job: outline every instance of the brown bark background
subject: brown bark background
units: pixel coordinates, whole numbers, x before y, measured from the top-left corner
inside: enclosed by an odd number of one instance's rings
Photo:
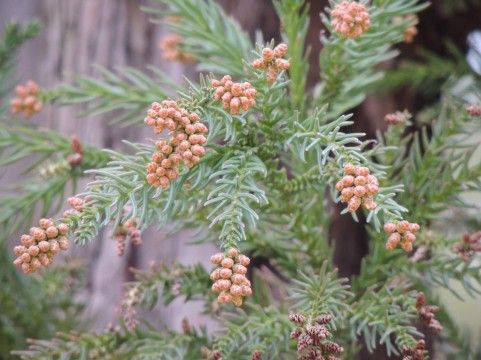
[[[0,28],[10,19],[14,18],[25,22],[37,17],[43,24],[43,29],[39,37],[29,42],[22,50],[16,75],[18,82],[34,79],[42,86],[50,87],[60,82],[68,82],[77,74],[95,74],[92,64],[100,64],[110,68],[126,66],[134,66],[141,69],[150,64],[160,67],[178,81],[186,70],[192,73],[192,69],[185,69],[183,65],[162,61],[157,44],[165,32],[158,26],[149,23],[146,15],[140,11],[140,6],[149,2],[140,0],[0,0]],[[152,232],[145,235],[144,245],[133,254],[119,258],[115,255],[115,244],[107,235],[83,249],[76,249],[75,253],[85,258],[89,268],[89,288],[84,295],[89,304],[87,315],[93,317],[95,328],[101,330],[115,318],[115,309],[120,297],[122,284],[126,277],[126,268],[132,263],[141,268],[146,268],[151,261],[174,258],[185,263],[191,263],[206,259],[213,250],[207,244],[202,250],[192,249],[184,244],[192,237],[192,232],[182,232],[167,240],[162,232]],[[143,129],[136,127],[121,128],[109,125],[108,120],[116,115],[76,118],[80,108],[72,107],[64,108],[49,108],[33,120],[47,127],[57,129],[67,135],[75,134],[85,143],[106,147],[120,148],[120,139],[135,141],[142,139],[148,135]],[[434,5],[421,15],[420,32],[414,44],[404,48],[403,57],[415,57],[415,48],[424,47],[441,54],[445,51],[443,44],[446,37],[451,37],[461,48],[465,48],[465,36],[471,30],[480,26],[481,10],[452,15],[443,13],[440,0],[434,0]],[[361,259],[368,251],[368,237],[363,225],[352,222],[351,217],[334,215],[330,235],[335,250],[334,260],[342,275],[350,276],[359,272]],[[386,113],[405,108],[414,111],[424,104],[423,100],[406,90],[394,96],[371,97],[355,111],[357,116],[356,130],[364,130],[372,137]],[[220,0],[224,7],[253,35],[255,29],[261,27],[266,39],[279,37],[279,22],[269,0]],[[310,83],[317,81],[319,72],[317,57],[320,49],[319,34],[321,27],[319,13],[327,4],[326,0],[310,1],[311,24],[307,41],[312,45]],[[188,314],[198,314],[201,308],[184,307],[180,301],[166,308],[157,309],[156,316],[169,325],[179,329],[182,317]],[[373,355],[363,354],[362,359],[383,359],[385,355]],[[200,316],[193,319],[193,323],[205,321]]]

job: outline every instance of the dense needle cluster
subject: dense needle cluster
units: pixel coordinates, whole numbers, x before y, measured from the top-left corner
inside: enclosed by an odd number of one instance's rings
[[[156,134],[162,133],[166,128],[170,133],[170,139],[157,141],[155,145],[158,150],[152,156],[152,161],[147,166],[147,179],[148,183],[156,187],[167,188],[172,180],[176,179],[179,174],[179,166],[181,162],[189,168],[197,164],[205,153],[204,145],[207,140],[205,136],[208,130],[206,126],[199,121],[199,117],[195,112],[190,113],[185,109],[178,106],[176,102],[172,100],[165,100],[160,103],[154,102],[148,112],[148,116],[143,120],[147,125],[152,127]]]
[[[43,106],[41,101],[38,96],[39,87],[34,81],[30,80],[24,85],[17,85],[15,89],[15,97],[10,101],[11,109],[11,113],[21,113],[27,118],[31,117],[35,113],[40,112]]]
[[[435,305],[430,305],[426,304],[426,298],[424,292],[419,292],[416,297],[416,307],[418,314],[419,320],[425,325],[434,330],[439,332],[443,330],[443,327],[438,320],[435,319],[435,314],[439,311],[439,307]]]
[[[162,52],[162,56],[165,60],[172,61],[177,61],[186,63],[194,61],[194,57],[189,53],[182,50],[182,37],[176,34],[169,34],[164,37],[161,41],[159,45]]]
[[[253,68],[260,70],[266,70],[266,78],[268,82],[273,83],[277,78],[279,73],[288,69],[290,65],[289,60],[282,58],[287,54],[288,48],[287,44],[281,43],[273,49],[267,47],[262,50],[262,57],[254,60],[252,64]]]
[[[412,251],[413,247],[413,243],[416,238],[415,234],[419,231],[420,227],[417,223],[411,223],[405,220],[402,220],[396,223],[386,223],[384,226],[384,231],[389,234],[390,234],[386,243],[386,249],[391,250],[395,249],[399,245],[404,251],[408,252]]]
[[[481,230],[473,233],[465,233],[462,239],[459,243],[455,244],[452,249],[454,253],[458,254],[463,260],[467,261],[471,260],[471,259],[476,252],[481,252]]]
[[[131,240],[130,241],[133,245],[138,246],[142,244],[141,231],[137,227],[137,223],[134,218],[130,218],[116,227],[113,235],[116,241],[117,245],[117,255],[120,256],[124,255],[127,238]]]
[[[328,329],[327,326],[333,318],[329,315],[320,315],[313,323],[309,322],[305,315],[298,313],[289,314],[289,319],[298,326],[291,332],[291,338],[297,341],[298,360],[322,360],[326,359],[331,360],[339,360],[338,355],[344,351],[343,347],[328,339],[332,335]]]
[[[241,306],[243,302],[243,298],[252,294],[252,291],[250,281],[246,278],[247,268],[250,262],[249,257],[239,253],[239,250],[235,248],[230,248],[225,255],[221,253],[217,253],[210,258],[211,262],[218,267],[212,271],[210,277],[213,282],[212,291],[219,293],[218,298],[218,303],[225,303],[230,302],[237,306]]]
[[[362,35],[370,27],[370,17],[365,5],[354,1],[343,1],[335,6],[331,13],[332,21],[331,19],[331,24],[334,30],[344,38],[356,38]]]
[[[347,207],[350,212],[355,212],[362,204],[366,210],[374,210],[377,206],[374,200],[374,196],[379,192],[379,187],[377,178],[373,175],[370,174],[370,170],[366,167],[358,166],[349,163],[344,166],[344,175],[342,179],[336,183],[336,188],[340,193],[340,199],[342,203],[347,203]]]
[[[215,90],[214,96],[215,100],[221,100],[223,104],[223,109],[234,115],[238,114],[242,111],[246,111],[256,105],[255,99],[256,95],[256,91],[249,82],[239,83],[233,82],[231,76],[226,75],[220,80],[212,79],[212,86]]]
[[[52,219],[41,219],[39,222],[39,227],[31,227],[29,235],[25,234],[21,236],[21,245],[14,247],[14,252],[17,257],[14,261],[14,264],[22,269],[24,273],[32,273],[38,270],[42,267],[48,267],[53,261],[54,256],[62,250],[66,251],[69,247],[69,242],[66,236],[69,229],[67,225],[62,223],[56,225]]]

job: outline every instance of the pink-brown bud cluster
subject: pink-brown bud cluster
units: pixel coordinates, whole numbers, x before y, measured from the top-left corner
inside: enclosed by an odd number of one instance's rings
[[[41,111],[43,106],[42,102],[38,98],[39,87],[34,81],[30,80],[24,85],[17,85],[15,89],[15,94],[16,96],[12,99],[10,104],[12,113],[22,113],[26,118],[30,118],[33,114]]]
[[[471,260],[471,259],[476,252],[481,252],[481,231],[478,231],[471,234],[467,233],[464,234],[462,240],[458,243],[454,245],[452,249],[454,253],[458,254],[463,260],[467,261]]]
[[[310,323],[303,314],[297,313],[289,314],[289,319],[297,326],[291,333],[291,338],[297,341],[298,360],[313,360],[322,359],[337,360],[341,358],[336,357],[345,350],[335,342],[327,339],[331,336],[331,334],[326,325],[332,321],[332,317],[330,315],[326,314],[319,316],[314,322]]]
[[[214,264],[219,266],[210,273],[211,280],[214,281],[212,288],[213,291],[219,293],[218,298],[218,302],[221,303],[231,302],[237,307],[241,306],[243,302],[243,298],[252,294],[252,291],[250,282],[246,276],[247,270],[250,260],[247,256],[240,254],[238,249],[234,248],[230,248],[226,253],[227,254],[218,253],[212,256],[210,260]]]
[[[186,63],[190,63],[195,61],[193,55],[189,53],[182,50],[182,37],[176,34],[169,34],[162,39],[159,45],[162,52],[162,56],[165,60],[172,61],[177,61]]]
[[[79,139],[78,138],[74,136],[71,140],[71,146],[73,153],[67,157],[67,161],[68,163],[72,168],[77,166],[80,165],[83,159],[83,148],[81,143]]]
[[[396,223],[386,223],[384,226],[384,231],[389,234],[390,234],[386,243],[386,249],[391,250],[395,249],[399,245],[404,251],[408,252],[412,251],[413,247],[413,243],[417,237],[415,235],[420,228],[420,226],[416,223],[411,223],[405,220],[402,220]]]
[[[137,227],[137,221],[133,218],[131,218],[117,226],[113,234],[117,244],[117,255],[120,256],[124,255],[127,238],[131,240],[130,241],[133,245],[138,246],[142,244],[141,231]]]
[[[67,218],[72,215],[77,215],[81,213],[83,208],[85,204],[85,200],[83,198],[77,197],[70,197],[67,199],[67,203],[71,208],[65,211],[63,215],[64,218]]]
[[[221,100],[223,103],[223,109],[234,115],[239,114],[241,110],[245,112],[256,104],[255,99],[256,95],[256,91],[249,82],[239,83],[233,82],[231,76],[226,75],[220,80],[212,79],[212,86],[215,90],[214,96],[215,100]]]
[[[287,44],[281,43],[273,49],[267,47],[262,50],[262,57],[254,60],[252,63],[253,68],[259,70],[266,70],[266,78],[269,83],[274,82],[277,78],[279,73],[282,71],[288,70],[290,65],[289,60],[283,58],[287,54],[288,48]]]
[[[356,38],[362,35],[366,31],[367,31],[370,25],[370,17],[367,9],[365,5],[354,1],[343,1],[335,6],[331,13],[332,21],[331,19],[331,24],[334,30],[344,38]]]
[[[342,203],[347,203],[347,207],[350,212],[355,212],[362,204],[366,210],[373,210],[378,206],[374,200],[374,196],[379,192],[379,187],[377,178],[373,175],[370,174],[370,170],[366,167],[358,166],[349,163],[344,166],[344,175],[342,179],[336,183],[336,190],[340,192],[340,199]]]
[[[15,247],[14,252],[17,257],[14,261],[14,264],[22,269],[24,273],[32,273],[38,270],[42,267],[47,267],[52,263],[54,256],[62,250],[66,251],[69,247],[69,242],[66,236],[69,229],[67,225],[62,223],[56,225],[52,219],[41,219],[39,222],[39,227],[31,227],[29,235],[25,234],[21,236],[21,245]]]
[[[190,168],[197,164],[205,153],[204,145],[206,141],[205,135],[208,130],[206,126],[199,121],[199,117],[195,112],[190,113],[185,109],[179,107],[175,101],[169,100],[165,100],[160,103],[154,102],[148,112],[148,116],[143,120],[147,125],[152,127],[155,133],[159,134],[167,128],[171,134],[169,140],[160,140],[155,143],[156,147],[159,151],[152,154],[152,161],[147,166],[147,179],[148,183],[156,187],[167,188],[172,180],[176,179],[179,174],[179,166],[182,161],[186,167]]]
[[[387,125],[391,125],[406,124],[408,123],[412,116],[406,109],[405,111],[401,112],[402,111],[398,111],[394,113],[386,114],[384,120]]]
[[[439,311],[439,307],[434,305],[426,305],[426,298],[424,292],[419,292],[416,297],[416,307],[418,314],[419,320],[425,325],[439,332],[443,330],[443,327],[438,320],[435,319],[435,314]]]
[[[465,109],[467,113],[471,116],[476,117],[480,117],[481,115],[481,105],[466,105]]]
[[[404,346],[402,350],[402,360],[424,360],[426,359],[425,354],[426,354],[425,345],[425,341],[421,339],[422,340],[418,340],[415,346],[411,348],[411,347]]]
[[[200,350],[201,351],[201,355],[203,359],[212,360],[223,360],[221,353],[217,350],[212,350],[206,347],[207,346],[202,346]]]

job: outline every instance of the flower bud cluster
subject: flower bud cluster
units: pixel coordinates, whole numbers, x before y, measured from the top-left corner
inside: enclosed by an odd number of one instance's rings
[[[291,338],[297,340],[297,344],[298,360],[319,360],[323,359],[336,360],[341,358],[336,357],[344,351],[344,350],[339,344],[327,339],[332,335],[326,326],[333,320],[330,315],[326,314],[319,316],[313,323],[309,322],[305,315],[298,313],[289,314],[289,319],[298,326],[291,332]]]
[[[201,355],[203,359],[212,360],[223,360],[221,353],[217,350],[212,350],[206,347],[207,346],[202,346],[200,350],[201,351]]]
[[[237,307],[241,306],[243,302],[243,298],[252,294],[252,291],[250,282],[246,276],[247,270],[250,260],[247,256],[240,254],[238,249],[234,248],[230,248],[225,255],[221,253],[218,253],[212,256],[210,260],[215,265],[219,266],[211,272],[210,277],[213,282],[212,291],[219,293],[218,298],[218,302],[221,303],[231,302]]]
[[[30,80],[24,85],[17,85],[15,89],[15,94],[16,96],[12,99],[10,104],[12,113],[22,113],[26,118],[30,118],[33,114],[41,111],[43,106],[42,102],[38,98],[39,87],[34,81]]]
[[[411,348],[406,346],[403,347],[402,352],[402,360],[424,360],[426,359],[425,354],[426,354],[425,345],[425,341],[421,339],[422,340],[418,340],[415,346]]]
[[[416,297],[416,307],[418,314],[419,319],[422,323],[430,328],[434,329],[436,331],[441,332],[443,329],[443,327],[438,320],[435,319],[435,314],[439,311],[439,307],[434,305],[426,305],[426,298],[424,292],[419,292]]]
[[[347,203],[347,207],[350,212],[355,212],[362,204],[366,210],[373,210],[378,206],[374,200],[374,196],[379,192],[379,187],[377,178],[373,175],[370,174],[370,170],[366,167],[353,165],[349,163],[344,166],[344,177],[336,183],[336,190],[341,193],[340,198],[341,202]]]
[[[252,63],[252,68],[259,70],[266,70],[266,78],[269,83],[274,82],[277,78],[279,73],[282,71],[288,70],[290,65],[289,60],[283,58],[287,54],[288,48],[287,44],[281,43],[273,49],[267,47],[262,50],[262,57],[254,60]]]
[[[71,146],[73,153],[67,157],[67,161],[68,163],[72,168],[77,166],[81,164],[83,157],[83,149],[82,145],[80,141],[77,137],[72,137],[71,142]]]
[[[370,25],[370,17],[367,9],[365,5],[354,1],[342,1],[334,7],[331,13],[332,21],[331,19],[331,24],[334,30],[344,38],[356,38],[362,35],[366,31],[367,31]]]
[[[182,37],[176,34],[169,34],[162,39],[159,45],[162,52],[162,56],[165,60],[172,61],[177,61],[186,63],[190,63],[195,61],[193,55],[189,53],[182,50]]]
[[[481,252],[481,231],[478,231],[471,234],[467,233],[464,234],[462,240],[458,243],[454,245],[452,249],[454,253],[458,254],[463,260],[467,261],[471,260],[471,259],[476,252]]]
[[[412,115],[406,110],[402,112],[398,111],[394,113],[386,114],[384,120],[387,125],[389,125],[408,124],[410,119],[412,118]]]
[[[14,261],[14,264],[22,269],[24,273],[32,273],[38,270],[42,267],[47,267],[52,263],[54,256],[62,250],[66,251],[69,247],[69,242],[66,236],[69,229],[67,225],[62,223],[56,225],[52,219],[41,219],[39,222],[39,227],[31,227],[29,235],[25,234],[21,236],[21,245],[15,247],[14,252],[17,257]]]
[[[166,129],[170,131],[170,138],[167,140],[160,140],[155,143],[156,147],[159,151],[152,154],[152,161],[147,166],[147,179],[148,183],[156,187],[168,188],[170,181],[176,179],[179,174],[179,166],[182,161],[186,167],[190,168],[197,164],[205,153],[204,145],[206,141],[205,135],[208,130],[206,126],[199,122],[199,117],[195,112],[190,113],[185,109],[179,107],[175,101],[169,100],[165,100],[160,103],[154,102],[148,112],[148,116],[143,120],[147,125],[152,127],[155,133],[159,134]]]
[[[416,238],[415,234],[419,231],[420,227],[417,223],[411,223],[405,220],[402,220],[396,223],[386,223],[384,226],[384,231],[389,234],[390,234],[386,243],[386,249],[391,250],[395,249],[399,245],[404,251],[408,252],[412,251],[413,247],[413,243]]]
[[[466,112],[471,116],[476,117],[480,117],[481,115],[481,105],[467,105],[465,108]]]
[[[67,218],[72,215],[79,215],[82,211],[83,208],[85,204],[85,200],[83,198],[77,197],[70,197],[67,199],[67,203],[71,208],[65,211],[63,215],[64,218]]]
[[[135,218],[131,218],[117,226],[113,234],[117,244],[117,255],[121,257],[124,253],[127,239],[130,239],[130,241],[133,245],[138,246],[142,244],[141,231],[137,228],[137,224]]]
[[[238,114],[242,111],[246,111],[255,106],[256,91],[249,82],[239,83],[233,82],[231,76],[226,75],[220,80],[213,79],[211,85],[215,90],[214,96],[215,100],[221,100],[223,103],[223,109],[234,115]]]

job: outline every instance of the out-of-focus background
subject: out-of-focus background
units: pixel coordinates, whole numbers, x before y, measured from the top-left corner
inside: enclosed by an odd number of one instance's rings
[[[41,34],[26,44],[21,51],[14,81],[21,83],[31,78],[43,87],[50,87],[61,82],[69,82],[78,74],[95,75],[94,63],[110,68],[133,66],[142,69],[151,64],[158,67],[180,82],[184,75],[195,76],[195,68],[162,59],[159,42],[166,33],[159,25],[150,23],[140,7],[150,2],[141,0],[0,0],[0,30],[12,18],[24,23],[37,18],[42,26]],[[202,249],[189,247],[187,242],[195,240],[196,234],[192,231],[184,231],[169,237],[166,233],[153,230],[143,236],[145,240],[141,247],[127,249],[127,256],[121,257],[116,256],[115,243],[106,232],[101,238],[85,248],[75,247],[71,254],[82,258],[88,269],[86,290],[81,295],[88,303],[85,316],[92,324],[91,328],[101,330],[116,319],[116,309],[121,297],[123,283],[131,278],[129,267],[147,268],[152,261],[177,259],[186,264],[199,262],[214,251],[206,244]],[[466,52],[466,36],[470,31],[481,28],[481,1],[433,0],[433,5],[420,16],[419,33],[412,44],[402,45],[402,55],[397,61],[417,58],[420,47],[442,56],[447,54],[446,41],[450,41]],[[149,137],[149,131],[138,127],[117,127],[108,122],[114,115],[78,118],[81,107],[48,107],[32,120],[68,135],[77,135],[83,143],[105,147],[122,148],[121,139],[136,141]],[[383,127],[382,120],[386,113],[406,108],[413,113],[431,99],[402,87],[394,96],[371,96],[356,111],[359,121],[356,126],[372,136]],[[260,28],[266,39],[279,38],[279,24],[270,0],[221,0],[222,5],[254,36],[255,30]],[[366,247],[365,231],[356,231],[356,226],[346,217],[334,222],[333,238],[345,240],[355,251],[347,256],[338,256],[337,264],[346,276],[355,273]],[[481,300],[471,300],[461,303],[447,293],[441,293],[442,300],[458,315],[456,319],[465,326],[473,340],[481,338],[479,307]],[[310,13],[311,21],[308,38],[312,48],[311,57],[312,61],[311,83],[315,83],[318,72],[317,57],[321,45],[319,39],[321,26],[319,14],[328,1],[311,1]],[[175,328],[180,328],[182,318],[188,314],[193,323],[207,321],[200,315],[202,303],[196,309],[183,306],[182,302],[176,302],[165,308],[159,308],[153,314]],[[17,175],[13,168],[0,182],[9,182]]]

